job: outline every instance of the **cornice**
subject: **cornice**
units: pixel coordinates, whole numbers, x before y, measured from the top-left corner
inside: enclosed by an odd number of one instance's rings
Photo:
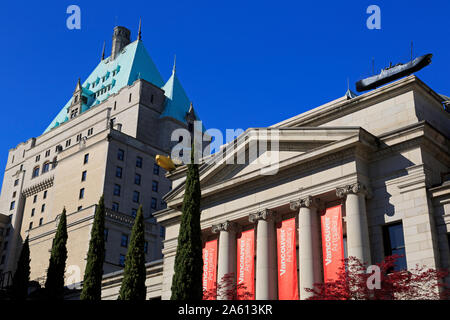
[[[28,197],[32,195],[40,192],[49,188],[53,185],[54,180],[54,176],[53,175],[45,179],[41,180],[34,184],[26,188],[22,191],[22,193],[24,197]]]

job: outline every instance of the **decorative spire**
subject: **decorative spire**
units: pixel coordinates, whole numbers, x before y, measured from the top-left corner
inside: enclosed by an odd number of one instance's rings
[[[81,90],[81,82],[79,77],[77,83],[74,93],[75,92],[79,92],[77,91]]]
[[[174,56],[173,70],[173,74],[177,73],[176,72],[176,53]]]
[[[141,38],[141,19],[140,17],[139,23],[138,36],[137,40],[141,40],[142,36]]]
[[[102,62],[105,58],[105,40],[103,44],[102,55],[101,60]]]

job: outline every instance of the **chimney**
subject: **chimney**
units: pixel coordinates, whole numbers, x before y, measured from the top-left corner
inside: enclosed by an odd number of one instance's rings
[[[130,30],[122,26],[116,26],[114,29],[112,45],[111,58],[113,60],[118,56],[120,52],[124,47],[130,43]]]

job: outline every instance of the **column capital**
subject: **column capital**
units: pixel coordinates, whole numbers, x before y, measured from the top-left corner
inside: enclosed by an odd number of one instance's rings
[[[239,225],[236,223],[228,220],[222,223],[212,225],[212,232],[215,233],[220,233],[221,231],[228,232],[237,232],[239,228]]]
[[[251,213],[249,216],[249,221],[253,223],[259,220],[265,220],[272,219],[276,217],[276,212],[272,210],[268,209],[264,209],[255,213]]]
[[[315,198],[311,196],[306,196],[306,197],[291,201],[290,204],[290,209],[294,211],[299,209],[300,208],[304,207],[309,208],[314,207],[318,209],[320,209],[321,205],[321,202],[319,198]]]
[[[355,183],[336,188],[336,194],[339,198],[343,198],[348,194],[363,194],[367,197],[369,197],[371,193],[369,188],[365,185],[360,182]]]

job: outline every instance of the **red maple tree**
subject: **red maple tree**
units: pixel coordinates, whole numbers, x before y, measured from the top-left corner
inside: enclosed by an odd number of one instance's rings
[[[345,259],[340,269],[336,280],[323,283],[316,283],[313,288],[305,290],[314,294],[310,298],[310,300],[427,300],[450,299],[450,290],[444,283],[444,278],[448,276],[449,272],[445,270],[437,270],[416,265],[415,268],[408,270],[395,270],[396,260],[401,257],[399,255],[387,256],[382,262],[375,265],[379,268],[379,277],[374,276],[374,273],[367,272],[367,265],[356,258],[352,257]],[[376,277],[379,280],[377,287],[375,285]]]
[[[244,284],[236,284],[234,277],[234,273],[226,273],[221,279],[219,283],[215,282],[215,288],[208,290],[204,290],[203,295],[203,300],[216,300],[219,294],[226,298],[226,300],[252,300],[253,296],[251,292],[249,292]]]

